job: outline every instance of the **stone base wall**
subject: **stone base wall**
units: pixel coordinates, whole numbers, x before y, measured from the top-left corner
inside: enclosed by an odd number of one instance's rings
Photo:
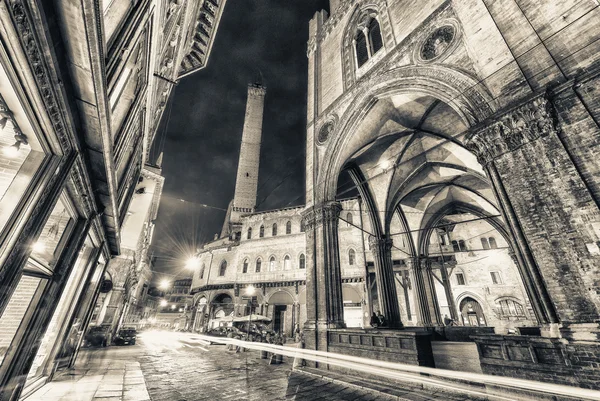
[[[435,367],[431,344],[432,333],[425,332],[405,331],[346,329],[328,330],[328,351],[343,354],[391,362],[431,367]]]
[[[482,371],[486,374],[504,376],[569,385],[592,389],[600,389],[600,344],[585,344],[569,343],[566,339],[545,338],[533,336],[517,336],[482,335],[471,337],[476,341],[479,353]]]

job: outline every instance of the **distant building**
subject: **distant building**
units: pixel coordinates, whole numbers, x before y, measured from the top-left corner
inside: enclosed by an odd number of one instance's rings
[[[191,322],[192,316],[192,309],[193,298],[190,292],[192,278],[182,278],[174,281],[169,289],[165,290],[164,295],[159,299],[158,308],[155,318],[155,325],[160,327],[176,329],[187,330]]]

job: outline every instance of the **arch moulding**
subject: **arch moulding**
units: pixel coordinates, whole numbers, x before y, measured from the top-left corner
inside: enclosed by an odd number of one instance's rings
[[[346,109],[341,117],[333,134],[328,143],[321,159],[316,165],[323,167],[317,172],[317,181],[315,185],[315,202],[319,203],[335,199],[337,179],[338,175],[346,161],[346,156],[353,153],[359,149],[345,150],[349,141],[362,121],[368,114],[371,108],[381,99],[400,94],[416,94],[432,96],[442,101],[452,107],[468,126],[473,126],[489,117],[497,108],[493,99],[486,91],[482,90],[477,80],[473,77],[465,73],[449,67],[436,65],[422,65],[418,66],[407,66],[394,69],[370,77],[357,84],[350,94],[355,94],[354,99]]]

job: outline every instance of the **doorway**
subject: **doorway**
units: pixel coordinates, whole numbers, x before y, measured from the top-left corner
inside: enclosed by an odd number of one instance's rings
[[[287,309],[287,305],[275,305],[274,309],[273,330],[278,333],[284,333],[285,331],[285,313]]]

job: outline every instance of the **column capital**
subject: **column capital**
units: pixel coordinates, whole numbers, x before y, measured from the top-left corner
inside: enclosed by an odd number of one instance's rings
[[[391,238],[387,237],[382,238],[371,235],[368,240],[369,242],[369,247],[371,251],[378,254],[384,252],[390,251],[393,245],[393,241]]]
[[[466,148],[475,154],[479,162],[485,166],[502,155],[513,151],[528,143],[536,140],[558,130],[556,113],[552,104],[545,93],[528,99],[518,106],[502,111],[470,130],[466,135],[465,144]]]
[[[302,221],[305,229],[311,229],[322,225],[327,222],[337,222],[339,218],[342,208],[341,203],[333,201],[313,206],[302,213]]]

